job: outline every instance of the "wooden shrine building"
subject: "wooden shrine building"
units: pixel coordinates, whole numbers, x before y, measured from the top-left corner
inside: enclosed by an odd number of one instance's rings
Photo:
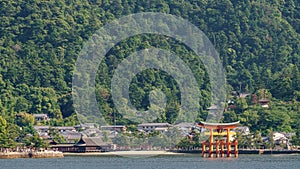
[[[64,152],[85,153],[86,152],[101,152],[110,151],[112,148],[112,144],[110,143],[103,142],[101,138],[99,137],[81,137],[81,138],[77,143],[73,144],[58,144],[54,141],[50,142],[50,147],[53,149]]]

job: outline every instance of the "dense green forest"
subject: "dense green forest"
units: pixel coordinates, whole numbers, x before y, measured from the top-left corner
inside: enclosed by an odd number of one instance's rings
[[[48,125],[73,125],[78,124],[72,101],[72,79],[74,67],[78,55],[84,44],[93,33],[104,25],[115,19],[129,14],[141,12],[160,12],[175,15],[183,18],[195,25],[207,35],[215,47],[219,54],[226,72],[228,87],[228,99],[233,100],[236,107],[225,112],[223,121],[231,121],[240,120],[243,125],[249,126],[252,131],[260,131],[265,133],[269,130],[291,132],[296,132],[299,139],[300,133],[300,12],[300,5],[298,0],[279,0],[261,1],[245,0],[241,1],[225,0],[216,1],[198,0],[153,1],[129,0],[93,0],[89,1],[71,0],[62,1],[56,0],[36,0],[22,1],[0,0],[0,7],[0,146],[13,146],[14,141],[26,141],[26,133],[34,133],[30,114],[45,113],[51,118]],[[123,41],[109,51],[97,77],[96,93],[100,109],[109,123],[113,123],[114,113],[118,124],[128,124],[127,120],[122,118],[113,105],[109,82],[112,77],[113,71],[123,58],[138,50],[153,47],[157,47],[171,51],[184,58],[192,58],[195,54],[185,46],[174,39],[148,34],[135,36]],[[149,105],[148,92],[156,87],[165,92],[168,102],[164,117],[158,120],[172,123],[180,104],[179,89],[174,79],[164,72],[152,69],[138,74],[131,84],[130,93],[133,105],[140,110],[146,110]],[[198,120],[205,119],[207,114],[207,109],[210,105],[210,91],[209,82],[204,67],[200,65],[197,71],[201,99]],[[259,106],[257,100],[264,97],[271,99],[270,108],[266,109]],[[245,98],[234,97],[233,91],[253,94]],[[295,143],[300,144],[300,141],[295,139]]]

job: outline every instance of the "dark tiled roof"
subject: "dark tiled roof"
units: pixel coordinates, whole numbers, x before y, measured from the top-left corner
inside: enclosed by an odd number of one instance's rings
[[[81,134],[77,132],[69,131],[65,131],[60,134],[67,139],[80,139],[81,138]]]
[[[139,127],[148,126],[164,127],[172,126],[168,123],[143,123],[138,125]]]
[[[74,127],[66,126],[54,126],[56,127],[51,127],[58,130],[75,130],[75,128]]]
[[[75,128],[74,127],[66,126],[52,126],[54,127],[46,126],[36,126],[38,125],[34,126],[34,127],[36,130],[47,129],[51,128],[59,130],[75,130]]]
[[[49,127],[50,126],[34,126],[35,131],[36,130],[40,130],[47,129],[48,131]]]
[[[113,125],[109,126],[101,126],[101,128],[123,128],[127,126],[124,125]]]
[[[106,145],[102,140],[100,137],[83,137],[78,141],[80,142],[76,143],[76,146],[101,146]]]

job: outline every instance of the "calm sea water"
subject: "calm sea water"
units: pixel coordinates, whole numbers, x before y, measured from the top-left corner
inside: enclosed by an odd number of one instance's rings
[[[165,156],[145,158],[136,158],[114,157],[68,157],[57,159],[0,159],[0,169],[182,169],[198,169],[202,168],[217,169],[262,169],[266,168],[275,169],[300,169],[300,155],[279,155],[275,156],[267,155],[240,155],[240,158],[214,159],[209,159],[198,156]]]

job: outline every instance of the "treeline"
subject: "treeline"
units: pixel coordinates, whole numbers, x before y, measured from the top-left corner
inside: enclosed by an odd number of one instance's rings
[[[232,1],[228,0],[214,1],[199,0],[195,1],[180,0],[171,2],[158,0],[152,1],[129,0],[121,1],[93,0],[86,3],[78,0],[54,1],[34,0],[27,1],[15,0],[1,0],[0,5],[0,115],[9,125],[18,127],[15,117],[18,113],[23,112],[31,114],[40,113],[45,113],[55,120],[50,125],[71,125],[77,123],[72,102],[72,78],[75,61],[84,44],[93,33],[104,25],[117,18],[130,14],[140,12],[159,12],[172,14],[186,19],[195,25],[207,35],[219,53],[226,71],[229,95],[231,91],[251,93],[256,93],[261,89],[266,89],[271,94],[269,98],[275,106],[271,109],[266,110],[257,108],[243,100],[237,99],[238,109],[227,112],[225,120],[230,121],[239,119],[254,130],[263,130],[271,128],[275,130],[296,131],[299,121],[300,82],[299,61],[300,40],[299,31],[300,16],[299,1],[291,0],[282,1],[274,0],[269,2],[263,1]],[[152,46],[168,50],[189,61],[195,59],[195,54],[182,44],[174,39],[156,35],[138,35],[123,41],[111,50],[104,61],[97,77],[96,92],[100,110],[104,112],[106,120],[111,124],[115,117],[118,124],[125,124],[129,123],[115,108],[111,97],[110,84],[114,69],[123,58],[138,50],[144,49]],[[174,79],[164,72],[156,70],[148,70],[139,74],[131,83],[130,92],[133,105],[140,110],[147,110],[149,103],[149,91],[158,88],[165,92],[168,102],[164,115],[159,121],[173,122],[180,107],[180,91]],[[205,119],[211,98],[209,81],[203,65],[199,64],[195,73],[201,94],[199,119]]]

